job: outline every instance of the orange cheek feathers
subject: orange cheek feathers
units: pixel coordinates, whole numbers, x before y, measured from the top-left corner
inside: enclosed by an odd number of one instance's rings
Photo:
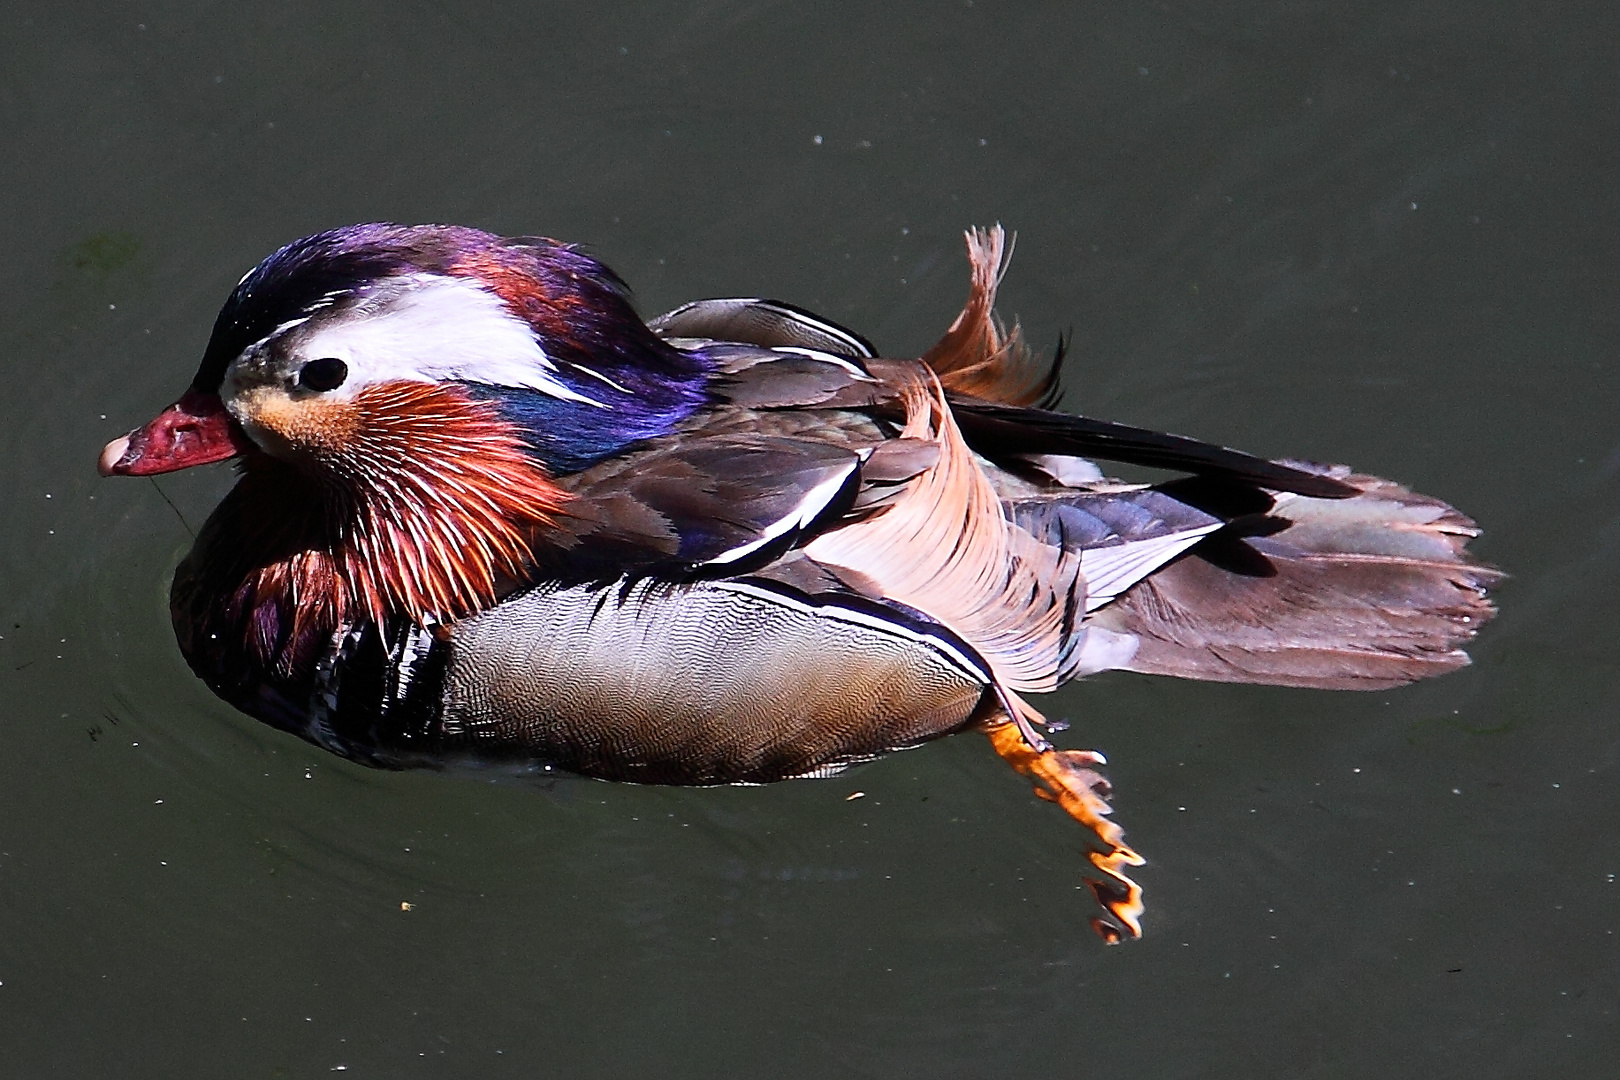
[[[347,400],[257,401],[259,422],[320,480],[332,527],[333,554],[355,603],[373,620],[399,614],[419,623],[460,618],[493,605],[503,580],[522,580],[532,560],[532,545],[561,508],[566,498],[527,451],[520,431],[500,417],[493,403],[475,400],[454,385],[396,381],[368,386]]]
[[[365,419],[364,410],[357,400],[320,397],[294,398],[278,387],[260,387],[239,394],[232,408],[243,424],[273,456],[295,460],[307,456],[325,457],[342,454],[362,437]]]

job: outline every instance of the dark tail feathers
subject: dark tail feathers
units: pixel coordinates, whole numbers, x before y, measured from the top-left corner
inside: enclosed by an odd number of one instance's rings
[[[1470,662],[1462,647],[1496,612],[1486,594],[1504,575],[1470,557],[1464,545],[1479,532],[1472,521],[1444,503],[1376,477],[1353,475],[1341,467],[1322,471],[1361,490],[1353,499],[1328,499],[1282,495],[1266,519],[1237,521],[1134,587],[1094,616],[1095,625],[1138,636],[1141,645],[1128,670],[1208,680],[1338,689],[1384,689],[1446,672]]]

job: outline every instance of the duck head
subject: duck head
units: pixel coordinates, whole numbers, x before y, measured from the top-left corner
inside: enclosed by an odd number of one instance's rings
[[[150,475],[236,458],[244,475],[227,508],[241,518],[231,542],[252,554],[233,553],[213,572],[244,579],[223,585],[241,614],[266,608],[275,592],[273,639],[311,603],[327,611],[319,624],[403,614],[419,624],[462,616],[493,603],[502,581],[519,577],[567,500],[553,478],[589,466],[639,439],[666,433],[706,400],[704,360],[659,341],[636,316],[613,272],[573,248],[543,239],[505,239],[467,228],[370,224],[329,231],[294,242],[264,260],[239,282],[219,315],[200,366],[187,392],[148,424],[106,445],[98,465],[104,475]]]

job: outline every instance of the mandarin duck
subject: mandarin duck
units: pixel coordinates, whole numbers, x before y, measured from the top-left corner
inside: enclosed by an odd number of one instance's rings
[[[1041,362],[993,310],[1008,251],[1002,228],[969,231],[970,299],[942,338],[918,359],[883,358],[865,338],[793,305],[765,299],[700,300],[644,323],[616,274],[572,245],[455,227],[367,224],[315,234],[276,251],[240,280],[220,313],[190,389],[154,419],[104,448],[101,473],[142,476],[234,459],[240,479],[210,517],[173,579],[170,609],[180,648],[195,673],[232,706],[344,757],[388,768],[473,762],[645,783],[707,785],[813,777],[970,727],[986,731],[998,753],[1092,831],[1093,926],[1109,941],[1140,935],[1141,891],[1125,870],[1142,862],[1110,818],[1100,753],[1052,748],[1026,696],[1105,669],[1289,686],[1382,690],[1467,664],[1462,646],[1494,612],[1486,593],[1499,575],[1463,550],[1476,527],[1447,504],[1344,467],[1264,459],[1195,440],[1052,411],[1062,354]],[[1166,469],[1173,477],[1151,485],[1107,480],[1091,458]]]

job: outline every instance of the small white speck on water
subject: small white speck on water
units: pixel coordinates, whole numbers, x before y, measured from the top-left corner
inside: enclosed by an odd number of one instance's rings
[[[1453,795],[1461,795],[1461,790],[1458,788],[1451,789]]]
[[[812,140],[814,145],[819,146],[823,145],[824,141],[824,137],[817,133]]]
[[[44,497],[47,499],[52,499],[52,496],[53,497],[51,493],[45,493]]]
[[[1410,209],[1414,211],[1418,209],[1418,205],[1415,201],[1410,204]]]
[[[110,310],[116,310],[116,304],[109,303],[108,308]]]

